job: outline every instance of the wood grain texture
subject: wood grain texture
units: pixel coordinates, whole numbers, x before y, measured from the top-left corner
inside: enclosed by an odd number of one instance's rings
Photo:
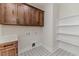
[[[9,42],[1,44],[0,45],[0,56],[14,56],[18,55],[18,48],[17,44],[18,46],[18,41],[13,41],[15,42]]]
[[[44,26],[44,11],[43,11],[39,9],[26,4],[18,3],[20,4],[16,3],[18,4],[14,3],[5,3],[7,4],[3,3],[5,4],[0,4],[0,24],[7,25],[16,25],[29,26]]]
[[[17,17],[17,5],[15,4],[8,3],[10,4],[5,4],[5,20],[4,24],[17,24],[17,19],[16,21]]]

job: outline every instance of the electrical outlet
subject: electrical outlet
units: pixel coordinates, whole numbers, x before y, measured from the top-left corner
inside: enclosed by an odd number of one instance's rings
[[[35,47],[35,43],[32,43],[32,47]]]

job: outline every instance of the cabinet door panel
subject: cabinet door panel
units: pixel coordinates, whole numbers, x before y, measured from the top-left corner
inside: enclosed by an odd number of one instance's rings
[[[32,25],[37,25],[36,22],[36,9],[32,8],[31,9],[31,16],[32,14],[31,19]]]
[[[17,24],[16,17],[17,19],[17,5],[16,4],[12,4],[8,3],[10,4],[5,4],[5,24]]]
[[[44,12],[42,11],[40,11],[40,16],[39,14],[40,21],[39,25],[43,26],[44,24]]]
[[[36,17],[35,15],[36,21],[36,25],[39,25],[40,23],[40,14],[39,10],[36,10]]]
[[[0,24],[4,23],[4,16],[5,4],[1,3],[0,3]]]
[[[6,51],[8,54],[8,56],[16,56],[16,47],[12,47],[8,49],[6,49]]]
[[[31,23],[32,18],[31,15],[32,17],[31,12],[31,7],[30,7],[26,5],[22,5],[24,6],[23,10],[24,8],[24,15],[25,25],[31,25],[32,21]]]
[[[44,23],[43,24],[44,20],[44,12],[36,8],[29,6],[30,5],[21,4],[7,3],[5,4],[0,4],[0,24],[11,24],[15,25],[13,24],[18,25],[24,25],[29,26],[27,25],[32,26],[42,26]]]
[[[1,50],[1,56],[8,56],[8,52],[4,49],[5,50]]]
[[[1,56],[16,56],[16,47],[12,47],[5,49],[1,50]]]
[[[32,12],[32,25],[41,26],[43,25],[43,23],[44,17],[43,19],[44,16],[43,11],[41,11],[37,9],[34,9],[33,7]]]
[[[18,19],[16,20],[18,20],[18,24],[24,25],[24,12],[23,5],[22,4],[18,4],[18,8],[17,11],[18,15]]]
[[[18,54],[18,41],[13,41],[15,42],[10,42],[1,44],[0,47],[0,56],[17,56]]]

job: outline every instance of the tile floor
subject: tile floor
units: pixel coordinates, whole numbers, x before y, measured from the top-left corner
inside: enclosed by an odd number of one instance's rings
[[[43,47],[41,46],[34,48],[31,50],[25,52],[19,55],[20,56],[75,56],[75,55],[71,53],[59,48],[58,50],[53,53],[51,53]]]

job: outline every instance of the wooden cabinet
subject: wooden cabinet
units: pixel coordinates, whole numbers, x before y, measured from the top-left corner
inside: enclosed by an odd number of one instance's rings
[[[31,7],[25,5],[24,8],[25,13],[24,11],[25,15],[24,13],[25,17],[25,23],[26,25],[37,26],[43,26],[44,24],[44,11],[42,11],[38,9]]]
[[[33,25],[42,26],[45,24],[43,23],[44,21],[43,22],[44,17],[43,19],[44,15],[43,17],[44,14],[42,13],[44,12],[37,9],[35,9],[35,13],[34,11],[33,16],[34,16],[32,21],[33,23]]]
[[[10,42],[2,44],[0,44],[0,56],[14,56],[18,55],[18,45],[17,47],[18,43],[17,41],[13,41],[15,42]]]
[[[38,25],[39,21],[39,10],[32,8],[31,9],[31,15],[32,13],[31,19],[32,25]]]
[[[5,14],[4,18],[5,16],[4,23],[5,24],[17,24],[17,19],[16,21],[17,17],[17,5],[16,4],[8,3],[9,4],[5,4]]]
[[[27,4],[18,3],[20,4],[12,3],[8,3],[4,4],[6,3],[2,4],[4,3],[0,4],[0,24],[4,24],[9,25],[7,24],[12,25],[18,25],[31,26],[43,26],[44,24],[44,11],[43,11],[39,9],[34,7]]]
[[[24,19],[25,23],[24,24],[29,26],[32,25],[32,21],[31,23],[32,19],[31,8],[32,7],[26,6],[28,5],[23,5],[24,13]]]
[[[39,16],[39,24],[40,26],[44,26],[44,12],[42,11],[40,11]]]
[[[5,11],[5,4],[1,3],[0,6],[0,24],[4,23],[4,21],[5,17],[3,16],[5,16],[4,12],[5,14],[4,9]]]
[[[24,18],[24,8],[22,4],[17,4],[17,20],[19,25],[24,25],[24,21],[25,23]]]
[[[6,49],[1,50],[1,56],[16,56],[16,48],[15,47],[11,47]]]

